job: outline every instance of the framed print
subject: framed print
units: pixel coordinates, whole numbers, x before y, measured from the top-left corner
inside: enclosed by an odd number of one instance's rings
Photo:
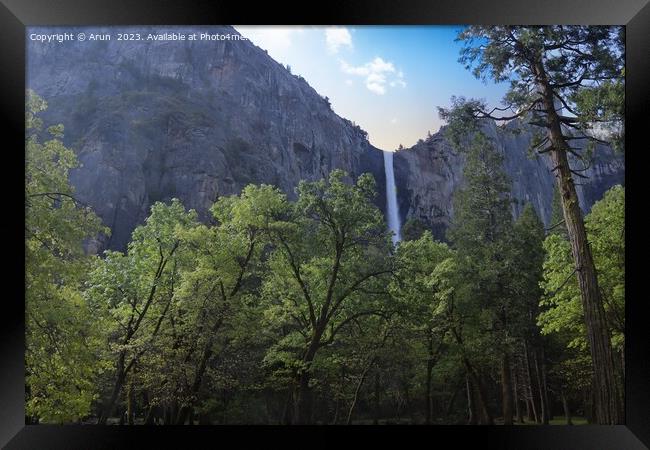
[[[330,2],[303,12],[270,2],[259,7],[229,2],[2,2],[3,116],[7,129],[4,230],[14,264],[7,264],[4,325],[1,439],[6,448],[115,448],[153,446],[196,446],[229,438],[245,444],[253,437],[336,442],[350,433],[398,442],[415,438],[486,448],[643,449],[650,443],[647,346],[641,297],[634,290],[644,266],[633,261],[641,256],[639,222],[639,155],[649,98],[647,90],[650,8],[644,0],[581,2],[382,2]]]

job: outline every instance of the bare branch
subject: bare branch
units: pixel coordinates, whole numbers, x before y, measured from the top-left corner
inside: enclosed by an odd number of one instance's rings
[[[381,270],[379,271],[371,272],[366,274],[360,278],[345,290],[339,297],[334,304],[327,318],[331,318],[344,299],[348,297],[351,293],[358,289],[361,284],[370,278],[378,276],[384,274],[391,273],[391,270]]]
[[[494,108],[491,112],[479,111],[475,111],[478,115],[474,117],[481,119],[486,118],[491,119],[497,121],[505,121],[514,119],[520,117],[524,115],[528,112],[536,105],[541,102],[541,98],[537,98],[526,107],[519,112],[511,116],[497,117],[490,115],[496,108]]]
[[[550,83],[551,88],[556,89],[560,89],[568,87],[575,86],[579,85],[585,78],[589,70],[585,68],[583,72],[580,77],[572,81],[558,84]]]
[[[565,223],[565,221],[563,218],[561,221],[550,227],[545,229],[548,232]]]
[[[376,315],[380,316],[385,317],[382,311],[376,310],[369,310],[357,313],[350,316],[345,319],[335,327],[331,329],[330,335],[327,340],[323,342],[319,345],[324,346],[328,345],[332,343],[335,336],[345,325],[352,321],[354,321],[360,317],[368,315]]]
[[[580,140],[585,139],[594,141],[600,143],[604,145],[609,145],[610,143],[604,140],[588,135],[584,135],[580,136],[564,136],[565,140]]]
[[[536,153],[541,154],[547,153],[553,150],[556,147],[553,145],[551,145],[541,150],[536,151],[538,152]]]
[[[570,172],[575,175],[581,178],[585,179],[589,178],[589,177],[582,174],[577,171],[570,169]]]
[[[65,197],[73,201],[73,202],[82,206],[90,208],[91,206],[77,199],[73,196],[69,194],[65,193],[57,192],[43,192],[45,193],[40,193],[30,194],[26,196],[29,198],[40,197],[45,196],[50,198],[54,200],[58,200],[53,196]]]
[[[305,299],[308,305],[311,325],[314,327],[316,326],[316,317],[314,308],[312,300],[307,287],[301,276],[300,270],[297,264],[294,259],[293,253],[285,239],[279,234],[281,233],[276,233],[277,237],[287,253],[289,257],[288,260],[293,272],[295,278],[298,282],[302,290]]]
[[[573,270],[573,271],[563,282],[560,286],[551,293],[545,296],[547,298],[553,297],[554,296],[561,291],[564,287],[576,273],[579,269],[577,268]]]

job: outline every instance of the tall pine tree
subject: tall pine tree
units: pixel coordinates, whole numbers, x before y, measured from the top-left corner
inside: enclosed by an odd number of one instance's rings
[[[514,305],[511,287],[511,245],[513,234],[511,209],[510,184],[503,170],[503,156],[494,147],[486,136],[478,132],[473,135],[467,157],[467,162],[464,172],[466,186],[455,195],[453,223],[449,231],[449,236],[458,253],[458,257],[473,299],[477,302],[480,316],[484,318],[483,331],[487,330],[500,362],[504,423],[513,424],[513,402],[510,372],[512,313]]]
[[[620,95],[624,72],[624,33],[622,27],[568,26],[470,26],[460,33],[458,38],[466,43],[459,60],[479,78],[486,79],[490,78],[497,82],[510,81],[511,87],[504,100],[504,107],[488,109],[482,101],[460,102],[456,105],[464,118],[491,118],[502,121],[523,118],[542,132],[534,144],[535,151],[549,156],[559,189],[565,223],[569,239],[582,301],[592,361],[595,371],[596,421],[601,424],[617,424],[623,421],[622,397],[615,371],[610,334],[606,322],[606,316],[591,249],[588,240],[573,177],[584,177],[583,170],[588,163],[585,155],[575,143],[582,141],[593,143],[601,140],[595,136],[594,129],[620,129]],[[603,96],[604,90],[599,87],[607,83],[613,84],[613,95]],[[620,141],[620,132],[610,132],[609,137],[611,141]],[[442,118],[453,118],[455,114],[441,109]]]

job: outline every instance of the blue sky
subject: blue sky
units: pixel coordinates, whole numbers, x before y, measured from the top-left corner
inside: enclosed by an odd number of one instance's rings
[[[502,98],[507,88],[506,84],[484,83],[477,79],[458,62],[459,53],[463,43],[453,41],[462,26],[365,26],[343,27],[253,26],[234,26],[240,33],[265,50],[277,61],[291,67],[292,73],[303,76],[321,95],[329,97],[334,111],[339,115],[355,122],[368,132],[371,143],[384,150],[394,150],[401,144],[408,148],[430,132],[436,132],[441,124],[436,107],[449,105],[451,95],[482,98],[495,107]]]

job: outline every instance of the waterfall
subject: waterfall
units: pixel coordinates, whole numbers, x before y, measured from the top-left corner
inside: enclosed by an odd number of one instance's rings
[[[393,162],[393,152],[388,151],[384,151],[384,164],[386,179],[386,195],[388,227],[393,233],[392,239],[394,244],[401,240],[400,231],[400,221],[394,173]]]

